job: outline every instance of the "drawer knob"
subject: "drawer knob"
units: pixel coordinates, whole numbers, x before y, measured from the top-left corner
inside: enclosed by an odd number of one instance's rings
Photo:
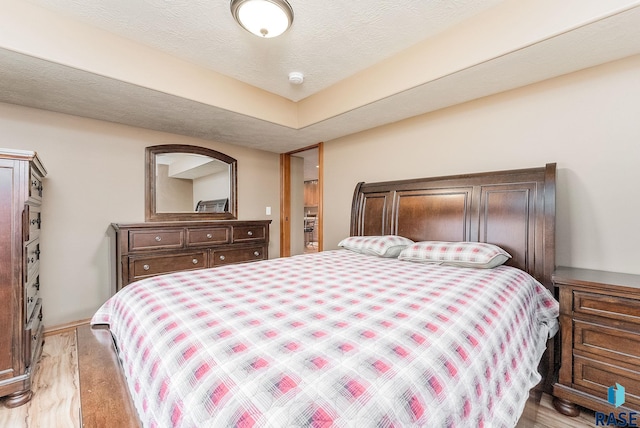
[[[212,239],[212,234],[209,233],[205,236],[209,239]]]
[[[258,251],[254,251],[254,256],[260,256],[260,252]]]
[[[222,262],[223,261],[225,260],[225,256],[224,255],[220,255],[219,258]]]
[[[37,291],[39,290],[40,286],[39,281],[36,281],[33,285],[33,287],[35,287]]]
[[[155,239],[155,241],[160,242],[162,238],[160,236],[156,236]]]
[[[198,259],[194,258],[193,260],[192,258],[192,263],[195,265],[199,264],[198,263]]]
[[[29,297],[28,299],[28,303],[32,303],[34,299],[34,297]]]
[[[253,232],[251,231],[249,231],[247,232],[248,236],[253,236]]]
[[[32,336],[32,340],[35,341],[36,341],[38,337],[37,334],[35,334]]]
[[[151,267],[147,264],[146,264],[144,265],[143,266],[143,270],[148,271],[150,268]]]

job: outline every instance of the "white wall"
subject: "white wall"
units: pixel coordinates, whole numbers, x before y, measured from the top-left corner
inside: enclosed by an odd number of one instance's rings
[[[188,179],[173,178],[169,176],[169,165],[157,164],[156,169],[156,212],[193,212],[194,208],[193,198],[194,188],[194,184],[192,180]]]
[[[37,151],[48,172],[44,182],[43,221],[41,239],[41,277],[44,319],[44,326],[49,327],[88,318],[110,295],[115,282],[115,251],[112,240],[111,222],[144,222],[144,208],[145,147],[160,144],[187,144],[203,146],[222,152],[238,160],[238,203],[239,219],[272,219],[271,232],[270,257],[279,256],[279,216],[276,209],[271,216],[265,216],[265,206],[279,207],[279,158],[277,154],[164,133],[0,103],[0,127],[2,138],[1,147]]]
[[[349,235],[349,216],[353,189],[358,181],[379,181],[542,166],[548,162],[558,162],[557,203],[557,264],[570,266],[640,274],[640,230],[638,226],[640,170],[640,55],[629,58],[421,116],[328,142],[324,151],[324,193],[325,249],[335,248],[340,239]]]
[[[227,168],[223,171],[199,177],[193,180],[193,195],[192,197],[194,208],[198,201],[205,200],[227,199],[230,197],[229,168]]]

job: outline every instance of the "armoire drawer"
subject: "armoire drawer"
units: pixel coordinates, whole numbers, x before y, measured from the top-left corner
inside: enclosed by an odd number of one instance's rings
[[[28,210],[28,219],[27,217],[28,225],[28,235],[24,238],[29,241],[36,239],[39,237],[41,226],[41,208],[38,206],[26,205],[26,209]]]
[[[36,239],[27,245],[25,249],[25,255],[24,266],[25,264],[24,275],[25,273],[24,281],[28,283],[34,277],[38,275],[39,270],[40,248],[39,240]]]
[[[212,253],[212,266],[220,266],[230,264],[240,263],[252,261],[263,260],[266,258],[266,251],[264,246],[257,246],[253,247],[234,249],[214,250]]]
[[[207,251],[202,251],[198,252],[194,252],[175,254],[170,254],[169,255],[137,258],[131,257],[129,260],[130,270],[130,280],[132,281],[151,276],[185,270],[201,269],[207,267]]]
[[[184,246],[184,229],[178,229],[176,230],[152,230],[130,231],[129,236],[129,246],[131,251],[140,250],[174,249],[178,249]]]
[[[27,324],[24,331],[25,336],[24,338],[25,344],[24,349],[25,355],[24,355],[26,364],[29,365],[35,360],[36,360],[39,353],[43,338],[42,311],[42,300],[38,298],[33,315]]]
[[[640,299],[628,297],[620,297],[613,295],[607,295],[578,291],[574,291],[573,296],[573,300],[574,312],[580,314],[596,315],[596,316],[619,320],[640,325]]]
[[[227,244],[230,240],[230,227],[212,227],[210,228],[191,228],[187,229],[187,246],[191,247],[202,246],[207,246],[219,244]]]
[[[31,277],[29,281],[25,284],[25,300],[27,305],[27,309],[25,317],[25,322],[28,322],[31,318],[37,302],[38,301],[40,284],[40,278],[39,274]]]
[[[43,190],[42,179],[36,174],[32,171],[30,175],[29,197],[33,199],[40,200],[42,199],[42,194]]]
[[[233,226],[233,242],[239,242],[260,241],[265,239],[266,229],[264,226],[257,225],[253,226]]]

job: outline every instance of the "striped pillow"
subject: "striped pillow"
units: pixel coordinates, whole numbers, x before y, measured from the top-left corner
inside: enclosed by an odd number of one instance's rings
[[[343,239],[337,246],[359,253],[391,258],[399,255],[401,251],[414,242],[410,239],[395,235],[385,235],[383,236],[353,236]]]
[[[498,246],[486,243],[476,242],[452,242],[430,241],[421,241],[413,244],[404,249],[400,254],[398,258],[402,260],[417,262],[441,264],[463,267],[484,268],[492,268],[503,264],[512,256]]]

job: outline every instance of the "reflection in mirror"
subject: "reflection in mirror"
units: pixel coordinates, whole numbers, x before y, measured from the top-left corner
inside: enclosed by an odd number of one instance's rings
[[[217,213],[228,211],[228,202],[230,194],[229,165],[216,159],[201,155],[185,153],[172,153],[156,155],[156,213],[219,212]]]
[[[203,220],[236,218],[236,160],[219,152],[201,147],[184,145],[163,145],[147,147],[147,182],[146,221],[181,220]]]

